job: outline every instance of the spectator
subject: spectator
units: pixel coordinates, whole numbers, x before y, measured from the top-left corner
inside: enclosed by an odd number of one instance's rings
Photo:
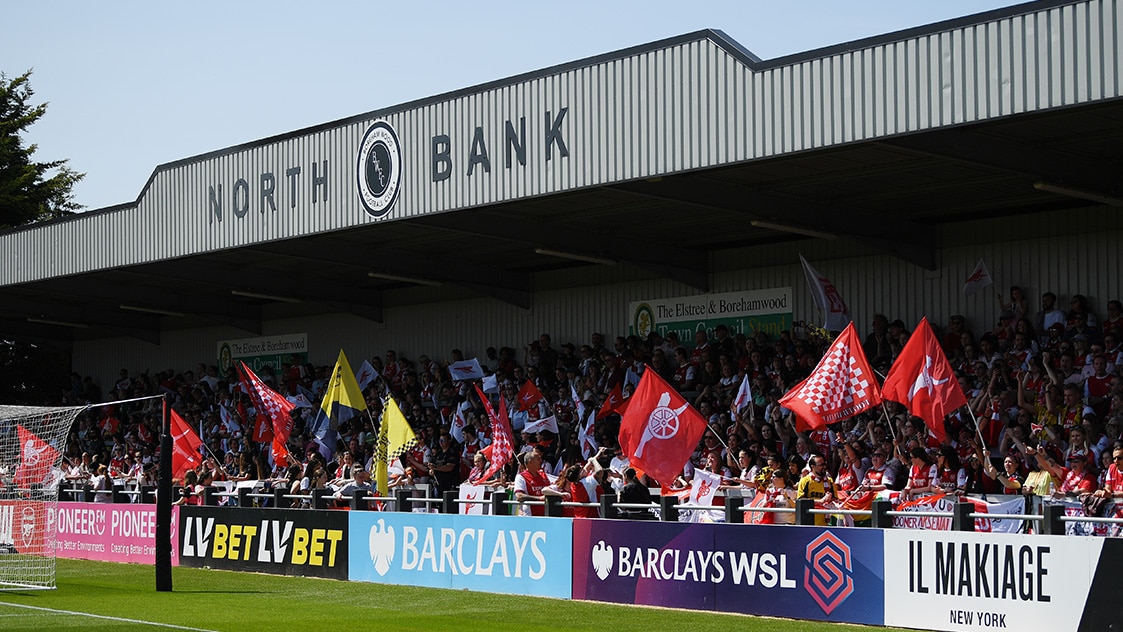
[[[1020,464],[1012,454],[1006,455],[1003,460],[1003,470],[999,472],[990,459],[990,452],[984,449],[982,453],[983,457],[982,461],[984,469],[988,477],[1003,485],[1002,494],[1015,494],[1022,493],[1022,488],[1025,480],[1019,471]]]
[[[1087,453],[1073,453],[1068,458],[1068,468],[1063,467],[1056,463],[1047,461],[1039,450],[1036,454],[1039,467],[1045,469],[1057,479],[1061,481],[1060,487],[1053,493],[1053,497],[1075,496],[1093,492],[1096,488],[1096,482],[1093,476],[1087,470]]]
[[[546,474],[542,469],[543,458],[539,452],[533,450],[525,453],[523,460],[524,467],[515,478],[515,500],[521,503],[529,501],[544,501],[543,491],[550,483]],[[530,506],[520,505],[520,514],[527,514],[535,516],[545,516],[544,507],[540,505]]]
[[[461,480],[460,465],[460,450],[455,446],[451,436],[446,432],[442,432],[438,439],[439,448],[433,455],[429,465],[429,475],[435,479],[438,492],[450,491],[460,484]]]
[[[1050,329],[1053,325],[1059,325],[1063,328],[1067,321],[1066,315],[1056,307],[1057,296],[1052,292],[1045,292],[1041,298],[1041,303],[1042,309],[1036,313],[1034,324],[1037,334],[1042,337],[1046,337],[1046,331]]]
[[[1123,475],[1120,471],[1120,467],[1123,462],[1123,447],[1115,447],[1112,452],[1112,463],[1107,469],[1104,479],[1104,483],[1102,487],[1094,492],[1097,497],[1106,498],[1113,500],[1123,497]]]
[[[797,489],[797,498],[809,498],[814,500],[817,508],[829,507],[838,496],[838,491],[833,480],[826,472],[826,459],[821,455],[815,454],[808,463],[811,471],[800,480]],[[815,515],[815,525],[822,526],[827,526],[827,517],[823,515]]]
[[[966,471],[961,466],[958,454],[952,446],[945,445],[938,448],[936,466],[937,476],[935,480],[936,487],[945,493],[961,495],[965,494],[967,479]]]
[[[926,451],[918,446],[910,449],[908,455],[911,462],[907,481],[902,492],[902,497],[907,500],[931,494],[938,489],[936,484],[937,476],[936,466],[929,462]]]
[[[619,496],[619,502],[623,504],[647,504],[652,502],[649,490],[638,480],[636,470],[630,467],[626,467],[623,472],[624,484]],[[621,518],[640,520],[653,520],[654,516],[649,509],[637,509],[632,508],[618,510]]]
[[[1032,447],[1026,447],[1025,454],[1030,458],[1031,470],[1022,485],[1022,490],[1024,494],[1041,498],[1050,497],[1060,485],[1061,479],[1053,473],[1060,470],[1054,458],[1043,450]]]
[[[360,491],[371,492],[373,489],[369,472],[361,465],[354,465],[351,474],[351,480],[346,483],[339,488],[334,495],[337,500],[349,496],[353,496],[356,491]]]
[[[782,467],[770,473],[770,484],[764,492],[766,497],[765,503],[767,507],[782,508],[794,508],[798,492],[792,487],[788,474]],[[770,512],[765,515],[764,522],[778,524],[795,524],[795,512]],[[816,515],[816,520],[821,517]]]

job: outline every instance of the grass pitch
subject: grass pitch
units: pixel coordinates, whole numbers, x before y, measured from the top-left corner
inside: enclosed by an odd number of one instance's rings
[[[186,568],[173,569],[173,593],[156,593],[154,567],[58,559],[58,590],[0,592],[0,630],[157,630],[188,629],[218,631],[323,630],[463,631],[468,630],[603,630],[652,632],[658,630],[796,632],[812,631],[881,630],[876,628],[664,609],[481,593]]]

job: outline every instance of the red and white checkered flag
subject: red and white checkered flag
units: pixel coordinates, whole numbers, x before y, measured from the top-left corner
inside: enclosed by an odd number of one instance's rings
[[[865,411],[880,404],[882,400],[880,389],[865,355],[853,323],[850,323],[834,342],[810,375],[781,398],[779,404],[797,414],[797,431],[803,431],[834,423]]]
[[[486,396],[477,383],[475,387],[489,417],[491,424],[492,443],[485,449],[485,453],[489,460],[489,466],[482,479],[487,480],[496,474],[512,457],[514,453],[512,436],[504,399],[500,396],[500,409],[497,415]]]
[[[285,463],[285,458],[288,452],[286,445],[292,430],[292,423],[291,412],[296,406],[280,394],[268,387],[245,363],[239,362],[238,367],[242,380],[248,387],[249,394],[259,414],[263,413],[268,416],[272,423],[273,435],[272,446],[274,462]]]

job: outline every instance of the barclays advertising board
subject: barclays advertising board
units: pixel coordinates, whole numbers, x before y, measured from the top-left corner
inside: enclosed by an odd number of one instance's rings
[[[350,512],[350,580],[393,584],[566,598],[571,596],[572,520],[560,518],[521,518],[462,515],[378,512]]]
[[[883,541],[881,531],[869,529],[826,529],[815,527],[663,523],[644,523],[642,530],[626,522],[599,520],[574,521],[573,598],[624,603],[879,625],[884,620]]]

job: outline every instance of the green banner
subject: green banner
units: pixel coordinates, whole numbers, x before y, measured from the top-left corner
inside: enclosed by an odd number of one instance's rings
[[[223,374],[237,361],[245,362],[255,373],[265,365],[270,365],[278,372],[285,363],[294,363],[305,364],[308,360],[307,333],[301,333],[222,341],[218,341],[218,366]]]
[[[713,329],[724,323],[732,336],[741,333],[749,337],[759,330],[773,339],[778,338],[781,331],[791,329],[793,320],[791,308],[791,287],[783,288],[649,300],[629,303],[629,333],[645,338],[653,331],[664,337],[668,331],[676,331],[683,346],[692,347],[695,331],[705,331],[708,338],[714,339]]]

